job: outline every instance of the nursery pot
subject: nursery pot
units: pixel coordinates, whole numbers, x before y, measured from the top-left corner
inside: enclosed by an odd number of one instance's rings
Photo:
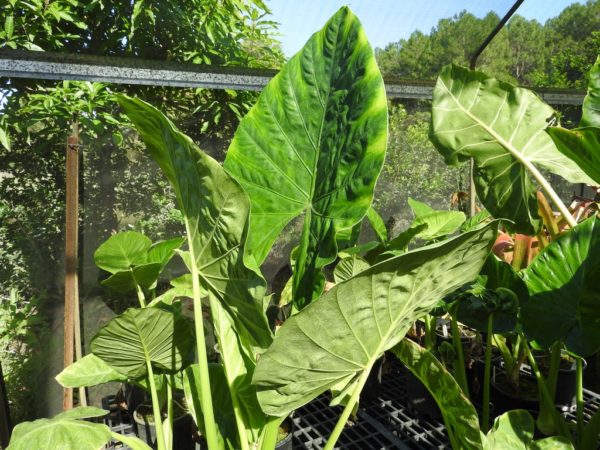
[[[139,405],[134,411],[133,416],[137,436],[144,442],[156,450],[156,434],[155,423],[153,413],[152,403],[148,401]],[[191,415],[187,411],[179,410],[181,414],[173,419],[173,448],[179,450],[195,450],[195,445],[193,435],[193,420]],[[174,408],[176,416],[178,408]]]
[[[558,373],[556,389],[555,402],[557,406],[569,409],[576,405],[576,361],[562,360],[561,361]],[[584,371],[587,366],[587,362],[582,360]]]
[[[282,423],[279,428],[281,439],[276,443],[275,449],[280,450],[292,450],[293,446],[293,435],[294,423],[292,418],[289,415]],[[282,435],[286,432],[288,433],[284,436]]]
[[[492,376],[490,389],[491,401],[497,414],[501,414],[514,409],[524,409],[534,413],[534,417],[539,411],[539,401],[537,380],[530,375],[520,374],[518,391],[509,383],[507,375],[505,371],[494,367],[494,371]]]

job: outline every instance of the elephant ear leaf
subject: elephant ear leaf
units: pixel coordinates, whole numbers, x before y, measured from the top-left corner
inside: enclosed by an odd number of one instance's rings
[[[112,319],[108,324],[101,328],[91,342],[92,353],[120,373],[130,378],[140,378],[147,374],[146,362],[148,359],[155,368],[170,372],[175,372],[190,364],[193,359],[193,332],[193,327],[189,320],[180,315],[157,308],[148,308],[140,309],[130,308],[124,313]]]
[[[323,29],[313,35],[300,52],[293,56],[263,90],[256,104],[242,120],[229,148],[224,166],[240,183],[251,198],[252,208],[248,248],[258,263],[263,263],[281,230],[293,219],[302,215],[304,221],[293,284],[295,307],[302,308],[322,291],[324,280],[320,269],[335,259],[337,251],[335,239],[336,231],[351,227],[362,219],[371,204],[374,187],[384,161],[387,142],[387,106],[384,84],[371,47],[358,20],[347,7],[342,7],[326,24]]]
[[[563,340],[568,351],[584,358],[600,350],[600,293],[596,287],[600,277],[600,219],[592,217],[579,224],[568,232],[562,235],[545,248],[523,272],[523,278],[529,291],[530,297],[521,307],[522,322],[527,336],[547,348],[558,340]]]
[[[536,189],[532,177],[539,181],[542,177],[536,164],[574,183],[592,183],[591,179],[573,162],[558,151],[551,139],[544,131],[555,112],[532,92],[489,77],[482,73],[450,65],[444,68],[439,76],[434,90],[430,134],[430,139],[449,164],[457,165],[466,162],[471,156],[475,162],[475,182],[479,198],[493,216],[510,218],[514,223],[508,225],[513,231],[528,234],[535,234],[541,225],[537,210]]]
[[[533,441],[535,424],[533,418],[530,413],[524,410],[513,410],[505,413],[495,419],[493,427],[486,436],[484,442],[484,450],[496,450],[500,449],[523,450],[573,450],[573,446],[566,438],[560,437],[552,437]]]
[[[588,91],[583,103],[582,117],[579,126],[582,127],[595,127],[600,128],[600,56],[598,56],[588,75]]]
[[[250,205],[248,197],[236,181],[214,160],[200,150],[189,137],[180,132],[160,111],[143,101],[119,95],[120,104],[143,138],[151,155],[164,172],[175,192],[188,232],[189,257],[184,258],[187,265],[198,270],[202,287],[220,305],[232,319],[235,329],[245,344],[258,349],[266,348],[271,343],[271,332],[261,306],[266,284],[258,269],[245,255],[244,249]]]
[[[582,116],[578,129],[570,130],[559,127],[551,127],[546,130],[559,150],[578,165],[586,174],[594,180],[596,185],[600,185],[600,57],[598,57],[589,74],[588,91],[583,103]]]
[[[128,377],[118,372],[101,359],[90,353],[64,369],[61,373],[56,376],[56,380],[64,387],[82,387],[93,386],[104,383],[116,381],[126,381]]]
[[[495,238],[498,222],[486,226],[463,234],[451,240],[421,248],[384,261],[361,272],[352,278],[335,286],[317,301],[286,321],[279,330],[273,344],[259,359],[253,380],[258,392],[258,399],[264,412],[270,415],[283,416],[306,403],[333,386],[338,390],[352,396],[361,387],[376,360],[382,353],[398,344],[415,320],[434,308],[443,296],[476,277],[480,270]],[[344,390],[342,383],[356,384],[351,393]]]
[[[37,448],[59,449],[64,448],[96,449],[101,448],[111,440],[111,431],[106,425],[84,421],[79,419],[104,416],[108,411],[92,407],[83,408],[79,407],[62,413],[51,419],[41,419],[30,422],[24,422],[17,425],[13,430],[10,443],[6,450],[27,450]]]

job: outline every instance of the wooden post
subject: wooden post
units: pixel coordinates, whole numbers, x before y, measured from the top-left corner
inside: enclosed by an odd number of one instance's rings
[[[75,333],[76,313],[78,313],[78,198],[79,164],[78,124],[75,120],[72,124],[72,131],[67,141],[66,156],[66,226],[65,249],[65,294],[64,317],[64,367],[68,366],[74,362]],[[73,409],[73,388],[65,388],[63,398],[63,410]]]
[[[12,430],[12,425],[10,417],[10,411],[8,401],[7,393],[1,364],[0,365],[0,446],[3,448],[7,448],[9,443]]]

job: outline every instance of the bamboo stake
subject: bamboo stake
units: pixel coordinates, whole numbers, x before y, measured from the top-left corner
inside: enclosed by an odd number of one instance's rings
[[[78,281],[78,181],[79,175],[78,124],[75,120],[72,124],[71,135],[67,138],[66,159],[66,225],[65,248],[65,295],[64,318],[64,368],[73,363],[74,357],[74,348],[76,348],[77,359],[81,358],[81,342],[79,308]],[[65,388],[63,396],[63,410],[73,409],[73,388]],[[85,407],[87,403],[84,388],[80,392],[80,400]]]

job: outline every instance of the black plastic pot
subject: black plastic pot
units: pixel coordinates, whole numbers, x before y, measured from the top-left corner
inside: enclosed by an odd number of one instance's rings
[[[137,436],[144,442],[151,446],[153,449],[157,449],[155,423],[148,420],[148,416],[154,415],[151,402],[144,402],[137,407],[133,413],[134,425]],[[174,419],[173,424],[173,448],[179,450],[195,450],[195,445],[193,435],[193,420],[191,415],[188,413]]]
[[[291,417],[287,417],[283,422],[281,426],[285,429],[287,429],[288,433],[286,437],[277,443],[275,447],[276,450],[292,450],[293,446],[293,437],[294,423]]]
[[[500,414],[515,409],[524,409],[530,411],[535,417],[539,411],[539,401],[537,383],[536,379],[532,376],[521,374],[519,382],[520,384],[520,392],[515,392],[509,384],[506,373],[502,370],[495,369],[491,380],[490,393],[492,403],[496,414]]]
[[[560,407],[570,408],[576,405],[576,361],[571,361],[567,362],[562,360],[558,373],[555,400],[555,404]],[[587,362],[583,359],[583,370],[585,370],[587,366]]]

